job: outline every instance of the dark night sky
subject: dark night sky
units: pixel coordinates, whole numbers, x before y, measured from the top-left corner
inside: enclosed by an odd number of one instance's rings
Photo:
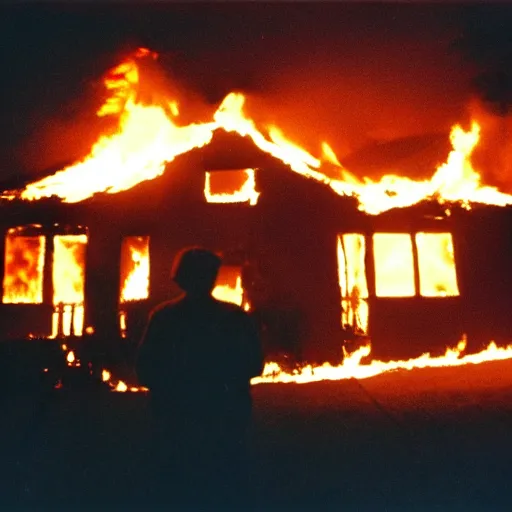
[[[276,3],[125,3],[12,3],[0,9],[0,47],[2,66],[0,177],[36,172],[83,156],[97,135],[98,124],[93,115],[102,98],[101,75],[130,50],[142,44],[160,53],[159,63],[178,91],[190,90],[213,108],[233,88],[248,93],[251,113],[263,121],[276,123],[290,136],[318,155],[320,140],[328,140],[341,157],[380,141],[391,141],[417,135],[448,132],[452,123],[467,122],[473,111],[488,112],[489,132],[498,130],[508,150],[509,106],[512,102],[512,4],[459,3]]]

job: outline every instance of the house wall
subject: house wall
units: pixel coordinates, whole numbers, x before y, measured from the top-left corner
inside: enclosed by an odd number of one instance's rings
[[[193,152],[174,162],[162,177],[116,195],[103,195],[75,205],[64,205],[53,201],[1,207],[0,235],[10,227],[38,222],[48,227],[55,223],[87,226],[89,234],[86,261],[86,326],[94,326],[96,338],[106,346],[128,342],[119,338],[119,287],[121,242],[124,236],[150,235],[150,296],[148,300],[122,305],[128,316],[128,329],[134,344],[139,338],[150,310],[160,302],[176,296],[179,291],[169,278],[171,262],[179,250],[190,245],[201,245],[223,253],[227,264],[243,266],[246,279],[244,285],[260,325],[268,358],[283,351],[303,360],[340,362],[344,337],[340,324],[340,295],[337,272],[336,237],[342,233],[364,233],[367,237],[366,266],[369,290],[370,318],[369,330],[373,356],[382,359],[412,357],[427,351],[441,353],[447,345],[454,345],[465,332],[475,350],[492,338],[509,342],[512,338],[512,318],[509,301],[512,277],[510,269],[512,213],[506,208],[483,208],[470,211],[455,209],[451,217],[437,220],[422,209],[404,209],[372,217],[357,211],[353,200],[336,196],[327,187],[297,175],[273,161],[243,163],[238,160],[216,164],[212,157],[206,163],[203,155]],[[440,231],[453,233],[460,297],[444,298],[384,298],[376,296],[371,238],[374,232],[414,233],[418,231]],[[258,167],[257,187],[261,194],[258,204],[252,207],[244,204],[207,204],[203,194],[204,170],[228,167]],[[6,322],[32,328],[51,316],[51,280],[46,273],[45,305],[40,306],[0,305],[0,326],[7,333]],[[2,235],[0,249],[0,268],[3,273]]]

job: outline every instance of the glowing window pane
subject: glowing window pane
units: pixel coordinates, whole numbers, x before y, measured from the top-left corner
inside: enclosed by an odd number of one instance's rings
[[[338,273],[341,296],[342,317],[341,320],[343,328],[351,327],[357,332],[366,334],[368,327],[368,306],[367,301],[363,300],[368,298],[368,291],[365,266],[365,239],[363,235],[359,234],[345,234],[338,237],[337,255],[338,257]]]
[[[244,291],[242,285],[242,272],[241,267],[233,266],[222,266],[220,270],[212,293],[213,297],[219,300],[236,304],[244,307],[247,311],[250,307],[248,302],[244,300]]]
[[[205,187],[204,192],[207,202],[212,203],[242,203],[247,202],[251,205],[256,205],[260,193],[256,191],[255,169],[245,169],[243,170],[234,170],[224,171],[206,172],[205,177]]]
[[[434,297],[455,296],[459,295],[455,265],[452,237],[450,233],[417,233],[416,240],[418,251],[419,277],[420,283],[420,295],[428,297]]]
[[[149,236],[132,236],[124,238],[121,248],[121,278],[120,303],[138,300],[143,300],[149,298],[149,282],[150,274],[149,251]]]
[[[374,248],[374,256],[376,280],[376,295],[380,297],[409,297],[415,295],[414,271],[412,247],[412,240],[409,234],[404,234],[376,233],[373,238]]]
[[[53,300],[55,307],[63,303],[64,309],[56,308],[54,315],[54,337],[58,322],[59,314],[63,316],[62,324],[64,336],[72,334],[79,335],[83,334],[84,308],[85,260],[87,236],[83,235],[58,235],[54,237],[53,278],[54,295]]]
[[[351,327],[356,334],[364,335],[368,333],[369,309],[368,301],[363,299],[358,299],[355,301],[351,298],[349,299],[342,299],[341,303],[342,309],[342,327],[346,329]]]
[[[43,303],[43,274],[45,251],[45,240],[44,236],[22,236],[7,234],[5,241],[5,259],[2,303]]]
[[[338,237],[338,259],[340,287],[343,298],[356,294],[362,298],[368,298],[368,292],[365,265],[365,240],[364,235],[358,234],[345,234]]]
[[[127,315],[125,311],[120,311],[119,314],[119,326],[122,339],[127,337]]]

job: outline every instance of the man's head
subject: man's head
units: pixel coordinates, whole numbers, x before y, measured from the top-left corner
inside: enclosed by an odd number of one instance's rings
[[[178,253],[174,260],[171,273],[172,278],[187,295],[197,297],[210,295],[214,287],[215,283],[222,261],[220,257],[214,253],[205,249],[198,247],[192,247],[184,249]]]

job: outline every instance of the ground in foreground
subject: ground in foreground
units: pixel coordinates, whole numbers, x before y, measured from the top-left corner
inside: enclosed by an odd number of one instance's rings
[[[254,387],[254,419],[250,434],[253,502],[263,510],[281,509],[386,510],[490,510],[509,509],[512,454],[512,360],[467,367],[403,371],[359,381],[354,380],[297,385],[260,385]],[[32,508],[40,510],[46,505],[53,510],[154,510],[158,504],[144,501],[145,475],[143,462],[146,451],[149,425],[147,396],[143,394],[104,393],[63,389],[52,393],[38,393],[6,398],[0,430],[3,457],[0,461],[3,503],[11,510]]]

